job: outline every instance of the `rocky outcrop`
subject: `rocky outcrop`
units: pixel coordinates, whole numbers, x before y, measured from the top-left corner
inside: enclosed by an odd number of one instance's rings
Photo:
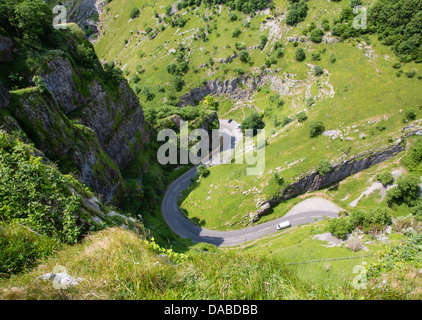
[[[82,94],[77,88],[74,82],[75,77],[79,78],[79,76],[75,73],[69,60],[63,57],[58,54],[47,62],[47,68],[41,70],[40,75],[43,79],[46,86],[50,92],[52,94],[63,109],[66,114],[74,110],[84,102]]]
[[[108,0],[73,0],[71,1],[65,2],[65,6],[66,6],[69,13],[69,21],[74,22],[82,28],[90,28],[95,32],[93,33],[98,33],[98,22],[97,17],[101,15]]]
[[[306,173],[299,177],[296,181],[280,191],[279,195],[264,203],[257,212],[250,214],[254,221],[258,221],[260,217],[268,213],[272,207],[276,204],[295,197],[301,194],[318,190],[331,185],[359,172],[367,169],[375,165],[390,159],[399,153],[404,150],[404,143],[400,140],[397,144],[390,146],[369,151],[365,153],[358,155],[332,166],[331,171],[323,176],[314,171]]]
[[[138,99],[125,79],[115,77],[102,79],[101,66],[94,65],[89,69],[80,67],[74,62],[78,57],[72,56],[80,42],[87,40],[69,34],[69,51],[53,50],[45,53],[43,63],[40,67],[38,75],[42,78],[47,90],[43,93],[36,87],[13,91],[11,95],[0,83],[0,127],[9,132],[18,130],[24,134],[26,141],[31,142],[49,159],[57,163],[63,173],[73,173],[81,181],[102,197],[105,202],[119,203],[125,191],[125,185],[121,172],[149,140],[149,129],[145,121],[143,111]]]
[[[180,97],[178,105],[180,108],[189,105],[194,105],[208,95],[217,96],[223,95],[234,100],[249,100],[256,92],[258,88],[268,84],[272,91],[278,92],[282,95],[291,95],[296,88],[306,87],[305,81],[295,80],[272,74],[269,70],[256,76],[246,76],[240,77],[230,80],[211,80],[205,83],[203,86],[195,88],[190,92]]]
[[[137,97],[123,78],[117,85],[117,89],[112,95],[98,79],[86,80],[81,77],[78,70],[73,69],[72,65],[67,58],[59,54],[47,62],[47,67],[39,73],[45,84],[66,115],[78,119],[79,123],[90,128],[96,133],[101,146],[108,155],[121,170],[133,159],[134,152],[139,151],[149,138],[149,134],[147,130],[142,108]]]
[[[7,62],[12,60],[12,48],[13,44],[12,40],[8,37],[1,35],[0,36],[0,62]]]
[[[14,106],[6,109],[11,115],[2,119],[2,123],[6,131],[13,131],[19,129],[26,134],[27,138],[35,144],[38,149],[42,151],[49,160],[57,162],[62,172],[67,173],[74,173],[82,182],[102,196],[105,202],[114,202],[123,191],[123,180],[119,169],[103,150],[95,132],[86,127],[72,123],[60,109],[53,97],[48,98],[37,91],[22,93],[15,93]]]
[[[250,223],[253,223],[259,221],[259,219],[263,216],[267,214],[271,211],[271,206],[268,202],[266,203],[260,207],[260,209],[255,212],[253,212],[249,213]]]
[[[0,108],[6,107],[9,103],[10,101],[10,96],[9,91],[5,88],[1,82],[0,83]]]
[[[193,105],[200,101],[208,95],[225,95],[232,99],[241,100],[246,100],[250,98],[256,88],[256,83],[254,84],[254,79],[249,77],[245,78],[236,78],[232,80],[212,80],[207,82],[205,86],[194,88],[191,92],[186,94],[179,98],[179,102],[178,106],[181,107],[188,105]]]

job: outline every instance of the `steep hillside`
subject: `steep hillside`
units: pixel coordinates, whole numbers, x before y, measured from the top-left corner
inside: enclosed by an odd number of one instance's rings
[[[29,40],[24,33],[15,33],[12,22],[4,21],[0,40],[2,51],[0,86],[8,98],[1,102],[1,123],[6,131],[20,130],[51,160],[57,162],[61,170],[66,173],[76,173],[83,182],[104,198],[106,202],[118,203],[122,198],[125,188],[121,172],[149,140],[151,130],[145,121],[142,108],[137,98],[117,68],[112,65],[101,66],[90,43],[76,25],[68,24],[66,30],[49,30],[57,41],[50,43],[42,39]]]
[[[250,0],[246,1],[198,0],[84,0],[66,1],[71,23],[58,30],[52,28],[52,7],[61,1],[21,0],[0,2],[0,297],[6,299],[409,299],[421,297],[422,139],[422,133],[421,0],[335,0]],[[226,250],[178,237],[165,222],[159,208],[167,186],[193,166],[160,165],[157,160],[159,129],[179,129],[181,120],[188,121],[190,129],[202,128],[208,131],[219,127],[220,119],[232,119],[242,124],[239,130],[265,128],[265,159],[260,174],[247,175],[253,164],[233,162],[203,169],[171,207],[177,212],[178,204],[190,222],[205,228],[228,231],[281,218],[307,197],[323,197],[343,209],[336,218],[298,226]],[[58,265],[78,284],[63,290],[54,288]],[[367,27],[357,29],[353,7],[362,4],[368,8]],[[356,289],[355,279],[370,281],[366,290]],[[237,150],[253,156],[255,147],[242,145]],[[356,265],[369,277],[361,279],[354,274]]]
[[[326,299],[403,299],[415,297],[393,288],[369,288],[363,291],[354,290],[352,286],[338,287],[328,290],[307,284],[298,279],[286,266],[270,258],[254,254],[240,253],[232,250],[227,252],[214,249],[205,245],[201,247],[202,252],[194,251],[182,255],[168,252],[166,257],[152,240],[145,240],[132,233],[119,228],[112,228],[100,232],[87,238],[83,243],[59,252],[53,259],[48,260],[28,274],[11,278],[8,282],[0,283],[0,297],[4,299],[73,299],[84,300],[88,299],[163,300],[256,300],[265,299],[269,300]],[[51,273],[57,265],[66,266],[67,273],[75,279],[79,279],[78,284],[63,290],[56,290],[51,281],[40,279],[44,274]]]
[[[303,8],[302,18],[292,19],[292,11],[301,11],[286,1],[276,1],[267,9],[251,13],[241,10],[231,10],[229,6],[203,2],[196,5],[184,0],[177,5],[170,1],[146,1],[142,3],[126,0],[124,6],[117,2],[110,1],[101,17],[102,25],[95,49],[102,59],[115,61],[120,66],[145,105],[145,113],[150,122],[154,124],[174,113],[183,115],[184,109],[179,106],[195,105],[198,110],[211,108],[201,101],[208,95],[213,95],[218,103],[216,110],[220,118],[231,118],[241,122],[256,111],[263,116],[267,140],[265,170],[260,176],[246,176],[247,164],[211,167],[211,174],[196,186],[182,206],[190,217],[205,221],[205,227],[225,229],[229,225],[241,226],[240,222],[260,204],[272,198],[303,174],[314,171],[321,160],[329,161],[333,167],[346,160],[398,142],[402,134],[402,129],[412,121],[419,118],[421,76],[421,70],[416,50],[409,55],[386,46],[392,41],[383,40],[393,22],[379,19],[384,12],[375,1],[362,1],[369,9],[367,30],[357,30],[352,27],[354,15],[349,1],[309,1]],[[417,36],[419,30],[409,27],[417,22],[417,17],[403,21],[408,33]],[[416,1],[410,12],[404,6],[401,15],[418,13],[420,3]],[[278,189],[270,183],[277,172],[283,183]],[[136,7],[140,11],[130,17],[131,9]],[[276,207],[272,218],[281,213]],[[311,129],[319,123],[321,131]],[[209,194],[209,185],[216,189]]]

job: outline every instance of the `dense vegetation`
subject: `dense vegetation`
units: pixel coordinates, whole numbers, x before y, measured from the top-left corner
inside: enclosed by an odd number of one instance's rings
[[[358,227],[365,232],[377,232],[383,230],[385,226],[392,224],[392,217],[388,209],[383,209],[379,209],[361,210],[354,210],[350,215],[330,220],[326,230],[331,233],[335,236],[341,239],[346,239],[349,234]]]
[[[390,46],[403,62],[408,62],[413,60],[418,63],[422,63],[422,27],[422,0],[378,0],[373,6],[369,7],[367,21],[368,23],[367,28],[357,29],[353,27],[353,22],[355,15],[351,7],[343,10],[335,22],[332,33],[345,39],[368,33],[377,33],[379,39],[385,45]],[[355,4],[356,3],[352,3],[352,8]]]
[[[233,1],[223,0],[182,0],[180,7],[193,6],[198,6],[202,3],[209,6],[211,5],[220,4],[228,5],[232,9],[240,11],[244,13],[252,13],[258,10],[262,10],[266,8],[271,4],[272,0],[237,0]]]
[[[75,243],[80,237],[83,230],[77,223],[76,215],[80,206],[80,200],[70,192],[70,188],[83,189],[79,182],[70,176],[63,176],[55,166],[44,164],[42,157],[36,156],[35,152],[19,140],[12,138],[0,131],[0,218],[2,222],[19,221],[34,230],[45,235],[54,237],[64,242]]]

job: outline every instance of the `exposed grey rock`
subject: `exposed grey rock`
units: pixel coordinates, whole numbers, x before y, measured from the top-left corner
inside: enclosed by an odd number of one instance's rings
[[[83,103],[83,98],[81,94],[77,89],[73,79],[74,76],[79,77],[75,73],[69,60],[59,55],[57,55],[47,63],[48,69],[41,70],[40,75],[42,77],[47,88],[55,98],[59,104],[63,107],[66,114],[76,109],[79,105]]]
[[[69,121],[66,116],[62,113],[55,100],[51,98],[44,97],[36,93],[27,93],[19,97],[19,102],[16,107],[11,111],[14,118],[20,123],[31,124],[24,128],[26,133],[30,135],[31,140],[35,143],[36,147],[44,153],[49,160],[56,161],[65,161],[73,166],[77,170],[76,174],[82,182],[102,196],[105,202],[112,202],[115,195],[121,190],[123,182],[120,172],[107,155],[101,146],[97,136],[94,131],[86,127],[69,125]]]
[[[58,288],[62,288],[64,289],[68,286],[75,286],[84,280],[81,278],[76,278],[69,275],[65,273],[48,273],[37,277],[37,279],[41,279],[45,281],[50,281],[55,282],[58,286]]]
[[[5,88],[3,84],[0,81],[0,108],[6,107],[9,104],[10,100],[10,95],[9,91]]]
[[[266,204],[262,205],[260,209],[253,213],[250,213],[250,219],[251,223],[254,222],[258,221],[261,217],[267,214],[271,210],[271,206],[270,203],[264,203]]]
[[[266,202],[271,207],[278,203],[292,198],[304,193],[319,190],[332,184],[342,180],[352,175],[392,158],[404,149],[401,139],[397,144],[390,146],[369,151],[366,153],[360,154],[349,159],[332,166],[332,170],[323,176],[322,176],[315,172],[306,173],[299,177],[297,181],[291,184],[280,192],[280,196],[275,197]]]
[[[89,95],[84,97],[75,83],[75,79],[80,78],[77,70],[73,69],[68,59],[56,54],[47,64],[48,68],[41,71],[40,75],[43,79],[47,87],[67,115],[78,108],[78,118],[80,123],[90,128],[97,134],[99,142],[104,150],[117,165],[121,169],[127,165],[133,158],[133,152],[138,151],[149,138],[143,111],[138,99],[125,80],[120,81],[117,98],[113,98],[107,90],[95,79],[88,84]],[[83,176],[89,176],[91,172],[85,171]],[[95,159],[91,159],[94,164]]]
[[[0,35],[0,62],[7,62],[12,60],[12,48],[13,44],[12,40],[8,37]]]
[[[102,13],[106,4],[107,4],[107,0],[71,0],[71,1],[64,2],[68,12],[70,13],[69,18],[69,22],[74,22],[80,26],[81,28],[90,27],[94,30],[95,33],[98,33],[98,28],[97,23],[94,19],[95,14],[96,15],[100,16]]]
[[[195,88],[190,92],[180,97],[179,100],[178,106],[181,107],[188,105],[194,105],[208,95],[217,96],[224,95],[233,100],[249,100],[256,92],[257,88],[269,84],[272,91],[276,91],[282,95],[287,95],[291,94],[293,89],[303,84],[300,80],[285,79],[284,77],[265,72],[257,76],[249,76],[239,77],[234,79],[221,81],[216,79],[206,82],[203,86]]]

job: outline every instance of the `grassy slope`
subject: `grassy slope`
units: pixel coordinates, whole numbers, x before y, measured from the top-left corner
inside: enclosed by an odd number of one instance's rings
[[[266,149],[266,163],[264,175],[258,177],[245,175],[246,165],[228,165],[211,168],[211,175],[193,186],[193,190],[182,205],[192,218],[201,221],[205,227],[213,229],[241,228],[240,220],[251,211],[256,210],[256,202],[271,196],[264,187],[276,170],[287,182],[314,167],[320,159],[337,160],[376,147],[388,144],[387,137],[398,137],[403,126],[403,111],[414,107],[421,118],[418,106],[422,104],[420,89],[421,82],[416,78],[396,77],[392,64],[398,60],[389,48],[381,45],[375,36],[369,37],[374,56],[370,60],[355,40],[331,44],[314,44],[309,41],[298,46],[305,47],[308,56],[303,64],[294,60],[295,47],[286,41],[286,36],[300,36],[303,29],[313,21],[319,23],[325,16],[332,22],[341,9],[348,6],[348,0],[338,3],[314,0],[309,5],[308,17],[295,28],[286,27],[281,21],[284,57],[271,69],[282,69],[276,74],[303,81],[317,102],[312,108],[306,110],[305,88],[300,89],[293,94],[281,97],[287,102],[281,109],[270,105],[268,99],[273,93],[267,85],[246,104],[264,111],[269,145]],[[201,68],[196,72],[198,66],[207,63],[210,57],[214,59],[225,58],[233,53],[235,41],[242,41],[248,46],[256,45],[261,34],[271,34],[261,25],[262,15],[251,19],[251,26],[237,39],[230,38],[230,31],[236,26],[243,30],[240,23],[247,17],[237,12],[240,21],[228,23],[228,10],[223,7],[221,17],[215,17],[209,24],[217,23],[217,29],[210,34],[208,42],[190,40],[191,28],[206,24],[201,18],[190,12],[185,15],[190,18],[185,27],[181,29],[168,27],[153,40],[140,40],[144,35],[136,35],[136,30],[143,31],[147,27],[153,27],[157,23],[152,17],[155,9],[161,14],[170,1],[144,1],[145,5],[142,9],[138,1],[126,1],[109,3],[109,9],[102,17],[106,27],[96,46],[97,52],[102,59],[117,61],[123,69],[129,70],[128,78],[135,73],[136,66],[141,65],[144,69],[139,86],[170,85],[172,78],[164,68],[174,60],[167,51],[176,47],[180,41],[191,46],[189,71],[184,78],[187,84],[179,96],[205,80],[219,78],[235,78],[234,68],[257,71],[271,50],[274,39],[270,38],[270,44],[263,50],[250,50],[254,69],[236,59],[229,65],[217,64],[212,68]],[[344,248],[324,248],[322,243],[308,240],[309,231],[300,229],[290,236],[265,238],[247,247],[249,251],[275,253],[275,258],[295,262],[298,254],[303,256],[303,260],[331,258],[351,255],[351,250]],[[372,184],[376,172],[398,168],[397,158],[342,181],[338,188],[319,191],[344,208],[350,209],[347,204]],[[342,279],[350,279],[352,269],[359,259],[331,262],[327,272],[327,263],[296,266],[296,270],[305,278],[333,284]],[[352,141],[332,140],[326,137],[309,138],[309,120],[321,119],[327,130],[341,130],[345,137],[353,137]],[[245,107],[233,109],[235,102],[220,96],[219,117],[241,121],[251,112],[251,108]],[[271,124],[275,114],[279,120],[284,115],[293,116],[302,109],[308,112],[308,121],[302,124],[295,122],[282,129]],[[336,93],[331,99],[318,88],[317,78],[311,75],[312,68],[304,63],[321,65],[327,72],[319,80],[322,89],[329,90],[331,84]],[[261,220],[268,221],[285,214],[299,199],[293,199],[276,207],[272,213]],[[384,205],[376,193],[359,201],[359,206],[364,208]],[[158,106],[165,95],[153,89],[156,99],[152,102],[145,102],[146,108]],[[141,17],[130,21],[129,11],[136,4],[141,10]],[[420,76],[422,69],[420,65],[410,63],[403,66],[404,71],[415,69]],[[283,12],[287,5],[287,0],[274,1],[279,12]],[[321,52],[321,61],[311,61],[311,52]],[[381,132],[374,128],[379,121],[387,128]],[[406,214],[406,208],[399,208],[395,215]],[[146,54],[142,59],[137,56],[140,49]],[[337,58],[335,64],[329,61],[331,54]],[[201,7],[195,13],[206,13],[205,8]],[[299,244],[292,238],[302,239],[305,243]],[[358,137],[363,132],[367,137],[363,140]],[[242,193],[247,190],[253,191],[248,196]],[[319,230],[325,223],[314,225]],[[376,245],[370,252],[378,250]],[[130,41],[124,46],[125,38]],[[259,192],[253,192],[255,186]]]
[[[278,21],[280,29],[278,36],[283,44],[284,57],[272,69],[281,69],[277,75],[301,81],[301,86],[290,95],[281,97],[287,102],[282,108],[272,106],[267,100],[272,93],[267,85],[247,103],[265,112],[267,139],[270,143],[266,150],[265,172],[260,177],[244,175],[247,165],[226,165],[212,168],[210,176],[201,181],[182,206],[191,217],[203,220],[208,228],[227,229],[229,225],[238,222],[247,214],[255,209],[257,201],[270,197],[272,193],[264,187],[277,169],[286,182],[311,169],[322,159],[337,161],[348,154],[352,155],[387,143],[387,136],[397,137],[402,126],[403,111],[421,106],[420,81],[416,78],[396,77],[395,70],[391,66],[397,59],[392,51],[379,43],[376,36],[369,36],[374,58],[369,59],[355,41],[340,42],[333,44],[315,44],[309,41],[298,46],[306,48],[307,56],[305,62],[300,63],[294,60],[295,47],[287,41],[286,36],[302,36],[302,30],[312,22],[320,23],[325,16],[332,22],[342,9],[348,6],[347,0],[337,3],[314,0],[310,3],[307,19],[294,28],[286,26],[284,21]],[[211,13],[202,6],[183,15],[189,19],[184,28],[180,29],[168,26],[152,40],[144,39],[143,31],[148,27],[153,28],[157,23],[153,16],[155,9],[161,16],[169,1],[145,1],[142,8],[138,1],[112,1],[101,18],[104,22],[103,34],[96,44],[96,51],[102,59],[118,61],[123,69],[131,70],[127,77],[134,75],[137,65],[142,65],[144,69],[139,86],[169,85],[173,77],[166,72],[166,66],[174,60],[167,51],[177,46],[179,42],[189,45],[191,49],[189,56],[190,69],[184,78],[187,84],[180,95],[199,84],[203,79],[232,78],[236,76],[233,70],[238,67],[255,72],[262,65],[276,38],[272,37],[270,25],[273,21],[262,24],[263,14],[251,18],[251,26],[246,29],[241,26],[247,16],[237,12],[238,21],[229,22],[227,8],[223,7],[219,17],[213,15],[213,20],[205,22],[200,15]],[[258,44],[261,34],[270,35],[270,42],[263,51],[251,50],[252,68],[236,59],[229,65],[216,63],[212,69],[197,67],[209,60],[227,57],[233,53],[235,41],[244,42],[247,47]],[[306,110],[305,99],[306,87],[317,102],[308,112],[308,120],[301,124],[295,122],[284,128],[274,127],[272,120],[276,115],[279,120],[285,115],[294,116],[298,111]],[[322,120],[327,130],[339,130],[347,137],[355,138],[351,141],[332,140],[326,137],[309,138],[309,122],[316,119]],[[219,116],[240,121],[250,114],[250,107],[233,108],[234,103],[220,96]],[[218,28],[208,35],[210,41],[192,40],[192,28],[209,24],[212,28],[215,22]],[[318,79],[312,75],[312,67],[316,63],[329,72]],[[146,108],[158,106],[165,94],[153,90],[157,97],[153,101],[145,104]],[[136,5],[141,9],[140,17],[130,21],[129,10]],[[229,34],[235,26],[244,31],[238,39],[233,39]],[[283,12],[287,5],[287,1],[275,1],[276,11]],[[421,74],[421,66],[411,63],[403,67],[404,71],[415,69]],[[321,52],[321,61],[311,61],[311,53]],[[387,128],[381,132],[374,128],[380,122]],[[335,93],[332,99],[327,93],[331,85]],[[338,59],[334,64],[328,60],[332,54]],[[283,214],[277,207],[272,217]],[[137,56],[140,49],[146,54],[142,59]],[[242,195],[245,190],[251,190],[253,195]],[[365,140],[358,138],[362,132],[367,136]],[[123,44],[125,39],[129,41],[127,45]],[[211,184],[214,188],[209,195]],[[254,195],[254,186],[258,191]]]
[[[166,258],[161,258],[148,247],[143,240],[127,230],[119,228],[110,228],[91,235],[82,243],[59,251],[52,257],[43,261],[41,265],[29,273],[12,277],[8,280],[0,281],[0,298],[5,299],[129,299],[249,299],[323,299],[402,298],[410,297],[391,289],[383,291],[371,289],[360,291],[354,290],[349,284],[334,290],[311,285],[301,281],[279,261],[256,254],[241,253],[230,251],[214,250],[210,247],[200,247],[209,250],[208,253],[193,251],[189,252],[185,262],[171,265]],[[51,272],[58,265],[65,267],[69,275],[83,279],[79,285],[62,290],[56,290],[51,282],[37,279],[38,276]]]

